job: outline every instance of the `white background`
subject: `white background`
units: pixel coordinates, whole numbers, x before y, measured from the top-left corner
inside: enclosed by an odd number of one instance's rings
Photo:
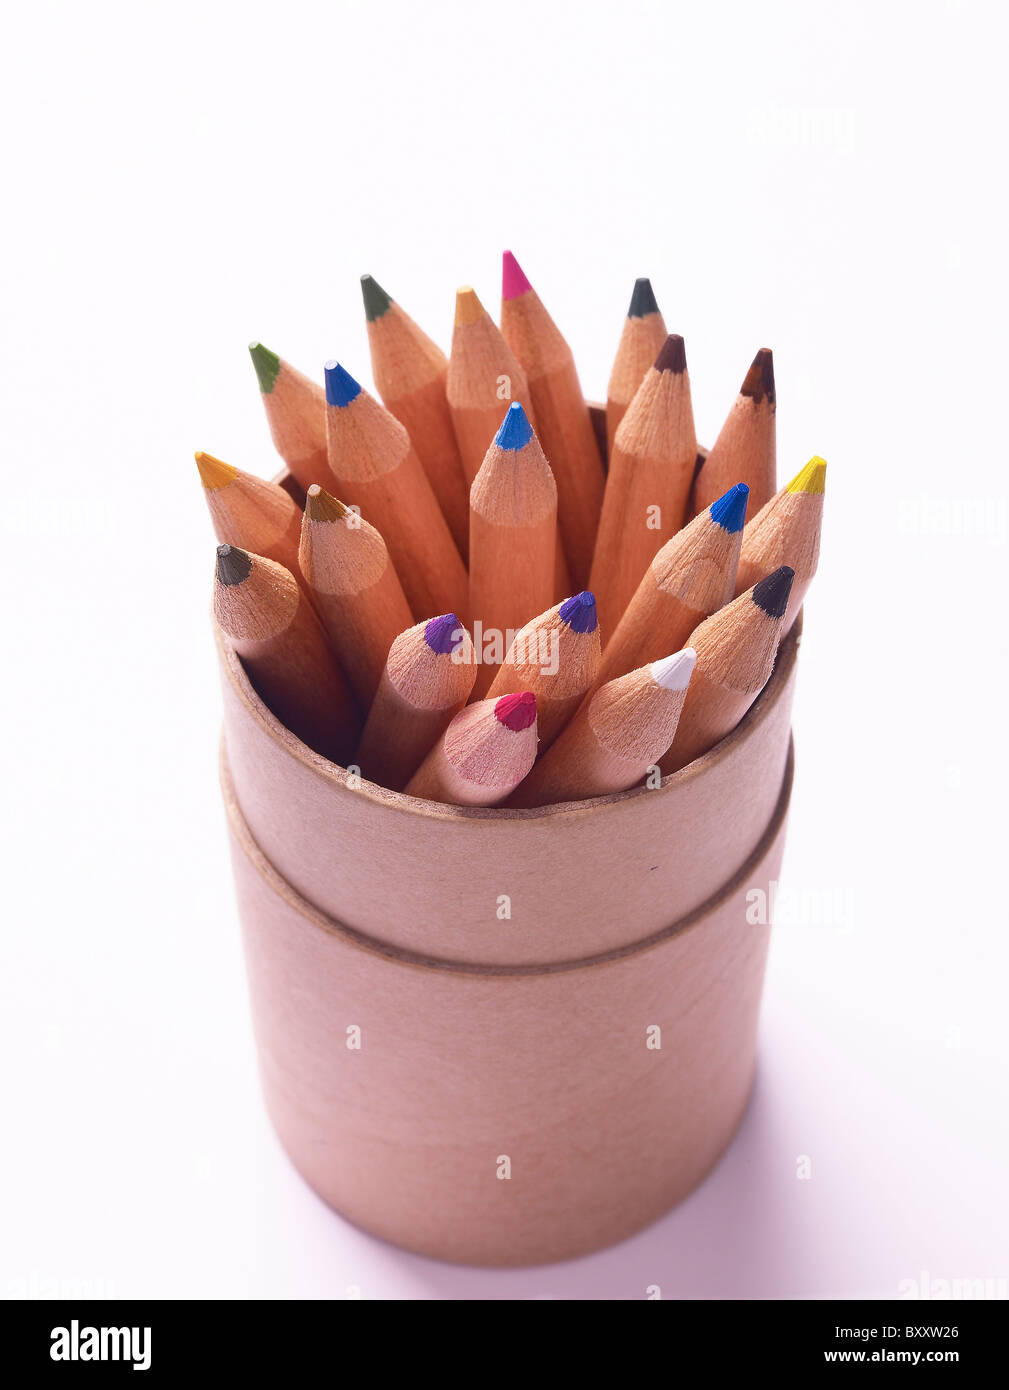
[[[0,990],[0,1292],[188,1296],[634,1299],[658,1283],[665,1297],[895,1295],[903,1279],[1009,1278],[1006,1201],[1005,579],[1006,553],[1004,18],[993,3],[900,3],[330,3],[35,4],[8,13],[0,76],[3,123],[2,546],[6,680],[2,683],[4,912]],[[335,354],[371,383],[357,277],[368,270],[446,346],[456,285],[469,280],[496,310],[501,247],[511,245],[575,350],[587,395],[602,396],[634,276],[650,274],[670,329],[685,334],[699,436],[711,442],[757,346],[775,348],[781,477],[818,452],[831,463],[821,569],[809,599],[795,718],[797,777],[782,890],[789,896],[771,956],[756,1097],[736,1146],[708,1182],[675,1213],[629,1243],[576,1264],[502,1274],[453,1269],[384,1247],[325,1209],[289,1167],[261,1111],[216,773],[219,703],[208,617],[213,542],[191,455],[198,447],[268,476],[276,467],[245,343],[256,336],[310,373]]]

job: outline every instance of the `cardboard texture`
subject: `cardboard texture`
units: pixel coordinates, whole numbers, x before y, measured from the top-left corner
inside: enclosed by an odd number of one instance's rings
[[[292,1161],[311,1186],[343,1215],[382,1238],[431,1256],[465,1263],[511,1265],[556,1261],[585,1253],[627,1237],[683,1198],[716,1163],[740,1123],[752,1084],[757,1023],[769,928],[746,920],[748,891],[768,888],[779,872],[791,778],[790,758],[770,822],[749,860],[702,910],[623,950],[562,965],[503,967],[435,961],[373,941],[318,913],[275,872],[256,848],[225,775],[225,790],[262,1081],[270,1116]],[[478,927],[469,936],[477,961],[491,930]]]

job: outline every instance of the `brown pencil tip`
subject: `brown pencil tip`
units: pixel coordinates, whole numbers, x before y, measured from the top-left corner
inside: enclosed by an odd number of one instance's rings
[[[217,547],[216,571],[218,580],[224,585],[231,586],[241,584],[250,574],[252,565],[251,557],[247,552],[235,546],[223,544]]]
[[[196,452],[195,458],[202,483],[205,489],[213,491],[225,487],[233,481],[238,472],[236,468],[204,452]]]
[[[457,290],[456,297],[454,322],[456,326],[465,326],[478,322],[482,316],[484,311],[481,302],[474,289],[468,285],[463,285]]]
[[[684,339],[678,335],[669,335],[666,340],[654,364],[655,370],[661,372],[683,373],[686,369],[686,360]]]
[[[772,349],[762,347],[756,354],[740,389],[740,394],[753,399],[755,404],[759,404],[766,398],[772,407],[776,402]]]
[[[348,508],[340,501],[334,497],[317,484],[313,484],[309,487],[306,497],[305,513],[310,520],[321,522],[334,522],[346,515]]]

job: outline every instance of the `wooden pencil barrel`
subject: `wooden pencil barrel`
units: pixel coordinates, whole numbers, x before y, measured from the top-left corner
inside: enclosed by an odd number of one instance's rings
[[[409,798],[360,780],[316,755],[285,730],[256,696],[233,650],[218,632],[225,714],[222,772],[264,1090],[272,1120],[294,1164],[322,1197],[349,1218],[395,1243],[444,1259],[485,1264],[524,1264],[567,1258],[624,1238],[683,1198],[716,1163],[740,1121],[751,1087],[768,927],[746,921],[754,889],[766,904],[780,867],[792,768],[789,726],[801,621],[782,645],[771,680],[737,729],[710,752],[657,787],[535,810],[457,808]]]

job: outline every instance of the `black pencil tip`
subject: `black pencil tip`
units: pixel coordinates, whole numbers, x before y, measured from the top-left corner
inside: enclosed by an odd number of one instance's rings
[[[636,279],[633,290],[628,311],[628,317],[643,317],[648,314],[659,313],[658,306],[649,278],[643,277]]]
[[[794,570],[787,565],[781,567],[756,584],[752,591],[753,602],[771,618],[780,618],[785,613],[794,576]]]
[[[685,345],[682,336],[669,334],[654,364],[655,370],[661,372],[667,371],[675,373],[683,373],[686,369]]]
[[[252,566],[251,556],[245,551],[229,544],[223,544],[217,547],[217,560],[216,569],[218,580],[228,587],[239,584],[249,577]]]
[[[771,405],[775,405],[776,399],[772,350],[768,348],[761,348],[756,354],[740,389],[740,395],[752,398],[758,405],[765,397]]]
[[[390,297],[370,274],[365,274],[360,277],[367,322],[372,322],[384,315],[391,308],[392,301]]]

